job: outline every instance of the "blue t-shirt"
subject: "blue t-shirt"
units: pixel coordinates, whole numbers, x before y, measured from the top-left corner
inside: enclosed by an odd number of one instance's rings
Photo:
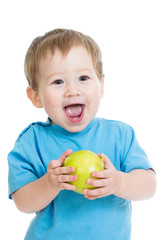
[[[89,150],[98,153],[103,153],[109,157],[116,169],[125,172],[129,172],[134,169],[145,169],[152,168],[145,153],[139,145],[136,139],[134,131],[130,126],[121,122],[95,118],[83,131],[76,133],[72,133],[56,125],[51,125],[49,120],[44,123],[41,122],[33,123],[24,130],[18,138],[13,149],[8,155],[9,169],[9,199],[12,193],[26,184],[39,178],[46,174],[48,163],[54,159],[58,159],[69,147],[74,152],[80,150]],[[60,240],[64,239],[69,240],[98,240],[129,240],[131,233],[131,202],[113,195],[93,200],[86,199],[83,195],[67,190],[62,190],[50,204],[44,209],[36,213],[35,217],[31,222],[24,240]]]

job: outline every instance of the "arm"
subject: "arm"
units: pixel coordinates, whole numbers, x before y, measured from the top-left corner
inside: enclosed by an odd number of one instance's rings
[[[94,172],[92,173],[92,177],[97,177],[98,179],[99,180],[88,179],[88,184],[99,187],[97,189],[89,190],[85,189],[84,191],[85,197],[91,200],[113,194],[119,197],[129,200],[141,200],[146,199],[152,197],[155,192],[156,188],[156,180],[155,173],[150,169],[147,170],[139,169],[134,170],[128,173],[120,172],[122,171],[117,171],[111,162],[108,157],[105,157],[104,162],[105,166],[104,171],[98,172]]]
[[[149,198],[153,196],[155,192],[156,188],[156,179],[154,171],[151,169],[144,170],[142,169],[137,169],[127,173],[122,173],[121,171],[121,178],[120,176],[121,182],[121,183],[119,187],[115,193],[113,194],[119,197],[134,201],[140,200],[144,200]]]
[[[48,180],[48,177],[46,173],[45,175],[37,180],[33,181],[19,189],[12,194],[12,197],[18,209],[23,212],[27,213],[31,213],[42,210],[44,208],[57,196],[60,191],[60,189],[57,189],[51,186]]]
[[[53,160],[49,163],[47,171],[47,173],[43,176],[37,180],[29,183],[16,191],[12,194],[12,197],[18,209],[23,212],[27,213],[31,213],[42,210],[44,208],[57,196],[62,189],[73,190],[75,190],[75,186],[68,184],[68,182],[77,180],[77,176],[75,175],[67,175],[68,173],[72,173],[75,171],[74,168],[70,167],[63,167],[63,163],[66,157],[70,154],[71,154],[71,150],[67,150],[58,160]]]

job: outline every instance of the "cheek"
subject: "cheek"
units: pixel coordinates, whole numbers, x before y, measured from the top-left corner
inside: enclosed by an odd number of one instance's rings
[[[42,103],[44,108],[47,109],[51,107],[53,107],[54,103],[55,103],[54,96],[53,94],[52,94],[48,91],[44,92],[43,92],[41,96]]]
[[[95,85],[96,86],[92,87],[92,89],[89,89],[88,92],[88,96],[90,100],[92,100],[95,104],[97,102],[98,104],[101,98],[101,94],[99,85]]]

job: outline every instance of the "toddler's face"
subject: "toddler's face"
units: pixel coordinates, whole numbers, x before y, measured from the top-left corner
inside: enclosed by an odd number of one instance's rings
[[[62,56],[62,55],[58,49],[53,56],[49,51],[46,56],[47,57],[41,59],[39,67],[39,96],[43,106],[46,112],[52,121],[52,123],[60,126],[71,132],[79,132],[83,130],[93,119],[97,111],[99,106],[100,100],[103,94],[103,79],[99,80],[94,69],[91,57],[83,46],[78,46],[71,49],[66,57]]]

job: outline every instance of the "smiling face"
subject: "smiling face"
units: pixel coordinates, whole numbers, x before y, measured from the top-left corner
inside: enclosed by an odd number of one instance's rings
[[[30,87],[28,87],[27,93],[32,102],[38,107],[44,107],[45,111],[52,121],[52,124],[56,124],[71,132],[80,132],[92,121],[95,116],[99,106],[101,98],[103,94],[103,79],[99,80],[96,74],[95,70],[93,66],[92,60],[86,49],[83,46],[73,47],[66,56],[63,56],[59,50],[56,50],[54,56],[48,51],[45,57],[41,59],[39,66],[39,72],[38,76],[39,88],[37,93]]]

